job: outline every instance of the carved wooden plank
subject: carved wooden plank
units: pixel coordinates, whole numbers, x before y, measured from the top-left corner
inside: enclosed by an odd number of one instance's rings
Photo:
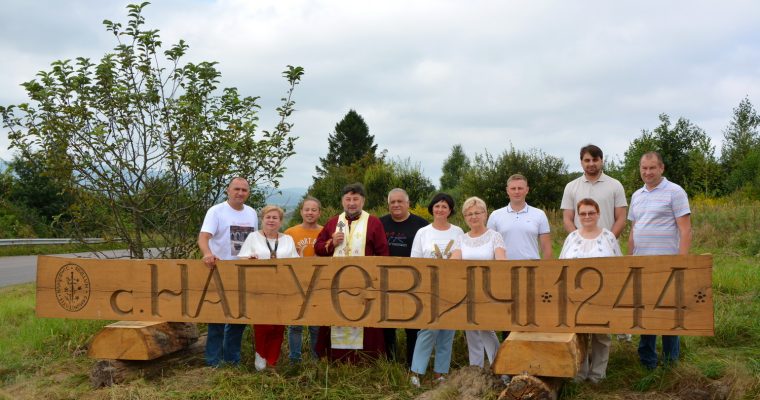
[[[109,325],[105,327],[95,335],[89,346],[88,357],[99,359],[132,360],[151,360],[184,348],[196,341],[198,337],[198,330],[195,324],[153,321],[121,321]]]
[[[708,255],[691,256],[635,256],[565,260],[483,261],[441,260],[383,257],[324,258],[224,261],[214,270],[207,269],[200,260],[101,260],[40,257],[38,261],[37,292],[37,314],[42,317],[161,321],[255,323],[291,325],[327,325],[455,329],[489,329],[510,331],[707,335],[713,335],[712,257]]]
[[[507,339],[503,341],[497,353],[492,367],[495,374],[501,375],[505,374],[516,375],[525,374],[550,377],[574,377],[579,370],[581,362],[586,353],[585,344],[576,333],[511,332]]]

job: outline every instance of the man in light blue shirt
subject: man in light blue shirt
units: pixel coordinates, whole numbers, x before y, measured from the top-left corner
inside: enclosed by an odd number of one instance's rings
[[[628,246],[628,253],[634,255],[687,255],[691,246],[691,230],[690,211],[687,194],[681,187],[662,176],[665,167],[661,155],[656,152],[647,152],[640,160],[640,174],[645,185],[632,195],[628,218],[632,223]],[[641,335],[638,351],[641,363],[648,369],[657,368],[656,335]],[[680,350],[679,336],[662,336],[663,348],[663,362],[674,363],[678,361]]]
[[[490,216],[487,223],[487,227],[496,231],[502,235],[506,247],[507,259],[512,260],[535,259],[549,259],[553,258],[551,241],[550,228],[546,214],[541,210],[528,205],[526,199],[529,189],[527,178],[520,174],[513,174],[507,181],[506,191],[510,201],[507,206],[494,211]]]

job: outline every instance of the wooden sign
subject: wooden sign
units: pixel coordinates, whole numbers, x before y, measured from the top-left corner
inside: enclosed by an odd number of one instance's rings
[[[634,256],[561,260],[487,261],[447,260],[384,257],[312,258],[266,260],[221,261],[212,271],[199,260],[110,260],[39,257],[37,269],[37,315],[43,317],[120,320],[253,323],[291,325],[323,325],[562,332],[704,335],[713,335],[712,259],[710,255],[690,256]]]

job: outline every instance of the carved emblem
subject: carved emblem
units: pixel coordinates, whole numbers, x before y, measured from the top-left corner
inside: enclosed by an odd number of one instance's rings
[[[84,269],[77,265],[69,263],[60,268],[56,276],[55,283],[55,291],[57,300],[60,306],[67,311],[74,312],[81,310],[87,303],[89,299],[91,290],[89,279]]]

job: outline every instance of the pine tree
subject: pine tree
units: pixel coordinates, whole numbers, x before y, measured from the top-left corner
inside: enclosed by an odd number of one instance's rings
[[[442,175],[440,179],[440,189],[444,191],[452,189],[458,186],[461,179],[464,174],[470,166],[470,161],[466,154],[465,154],[461,145],[459,144],[453,146],[450,154],[443,163],[442,170]]]
[[[320,158],[321,166],[316,167],[318,176],[314,180],[324,177],[330,166],[348,166],[368,156],[371,159],[376,159],[376,154],[377,146],[374,142],[374,136],[369,134],[369,129],[365,121],[353,108],[344,117],[340,122],[336,124],[334,133],[330,134],[328,138],[328,153],[324,158]]]

